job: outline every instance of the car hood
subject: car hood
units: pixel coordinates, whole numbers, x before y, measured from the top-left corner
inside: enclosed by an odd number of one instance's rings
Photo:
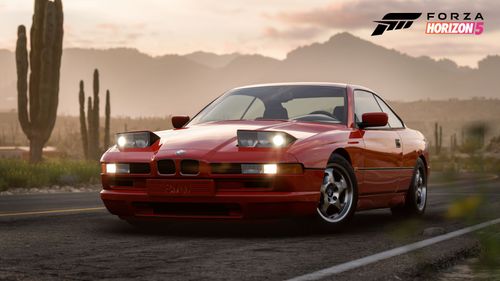
[[[329,131],[343,127],[340,125],[305,122],[285,121],[222,121],[218,122],[212,122],[189,126],[185,128],[155,132],[161,137],[161,145],[160,150],[192,150],[219,151],[236,149],[237,139],[237,130],[252,130],[275,131],[285,132],[296,138],[298,142],[322,132]]]

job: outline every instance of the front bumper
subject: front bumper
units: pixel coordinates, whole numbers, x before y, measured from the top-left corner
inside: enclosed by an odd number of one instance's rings
[[[101,191],[101,197],[106,207],[111,213],[126,219],[172,219],[176,220],[185,219],[257,219],[315,215],[317,203],[319,199],[319,189],[323,175],[323,170],[310,170],[306,169],[301,175],[250,176],[243,175],[235,176],[226,175],[208,178],[166,178],[156,177],[140,178],[138,186],[128,187],[112,187],[108,185],[111,177],[107,175],[102,175],[105,189]],[[171,188],[170,181],[183,188],[196,185],[199,181],[211,183],[211,191],[196,193],[179,193],[179,187]],[[256,183],[268,182],[265,186],[252,184]],[[162,189],[162,184],[167,187]]]

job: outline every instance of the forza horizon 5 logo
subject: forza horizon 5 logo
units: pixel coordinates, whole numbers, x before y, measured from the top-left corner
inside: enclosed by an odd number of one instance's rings
[[[470,13],[466,12],[462,13],[437,13],[431,12],[426,14],[426,19],[425,34],[468,34],[479,35],[484,32],[484,18],[481,13]],[[387,31],[406,29],[410,28],[413,24],[423,13],[388,13],[381,20],[373,22],[378,23],[371,36],[377,36],[382,34]]]

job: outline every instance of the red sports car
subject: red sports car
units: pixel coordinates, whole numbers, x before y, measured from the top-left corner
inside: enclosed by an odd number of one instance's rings
[[[357,210],[389,208],[396,214],[421,215],[426,209],[428,167],[428,143],[420,132],[407,128],[399,116],[373,91],[360,86],[329,83],[287,83],[247,86],[230,90],[212,102],[191,119],[186,116],[176,116],[171,119],[175,129],[156,132],[144,131],[117,133],[116,144],[102,155],[102,185],[101,197],[109,212],[129,221],[161,219],[255,219],[315,215],[328,225],[340,225],[349,220]]]

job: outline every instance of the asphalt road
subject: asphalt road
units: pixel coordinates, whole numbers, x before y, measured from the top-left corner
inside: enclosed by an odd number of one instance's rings
[[[371,255],[393,248],[428,238],[421,233],[429,227],[439,227],[448,232],[489,219],[500,217],[500,179],[482,183],[469,182],[429,188],[429,203],[426,214],[423,218],[416,220],[392,217],[388,210],[378,210],[358,213],[350,226],[341,231],[327,230],[302,220],[289,220],[255,223],[177,222],[146,229],[137,229],[109,214],[104,209],[94,209],[102,206],[97,193],[80,193],[0,196],[0,280],[93,280],[97,279],[122,280],[277,280],[287,279]],[[477,241],[474,235],[469,234],[422,249],[416,252],[392,258],[326,278],[338,280],[421,280],[432,279],[432,273],[428,270],[432,264],[468,253],[477,246]],[[449,208],[456,208],[457,202],[464,202],[466,218],[449,219]],[[479,209],[470,208],[475,200],[480,200]],[[50,210],[78,209],[65,212],[50,212]]]

